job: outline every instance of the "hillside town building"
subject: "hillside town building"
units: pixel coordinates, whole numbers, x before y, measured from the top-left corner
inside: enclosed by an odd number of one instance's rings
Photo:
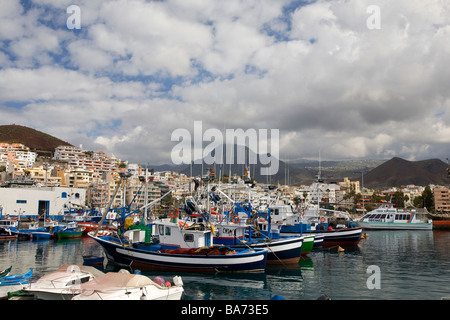
[[[43,208],[49,212],[62,212],[75,198],[77,204],[97,209],[104,208],[111,202],[112,207],[120,207],[133,202],[132,210],[159,198],[169,190],[173,190],[171,201],[182,202],[185,197],[191,195],[193,190],[193,178],[177,172],[148,170],[137,164],[133,164],[117,159],[114,155],[108,156],[102,151],[85,151],[82,147],[60,146],[55,149],[54,158],[37,158],[37,154],[24,145],[15,143],[0,143],[0,183],[9,188],[0,188],[0,204],[4,213],[13,214],[20,212],[41,213]],[[359,180],[353,181],[346,177],[343,181],[334,183],[316,182],[311,185],[298,187],[278,186],[287,195],[304,203],[316,203],[319,196],[321,205],[327,208],[363,213],[363,208],[377,207],[383,201],[388,201],[398,190],[404,194],[405,206],[412,206],[414,197],[420,197],[425,187],[412,185],[376,191],[361,187]],[[436,212],[450,213],[450,196],[449,189],[445,187],[433,186]],[[22,195],[27,188],[29,200],[9,194],[20,187],[16,195]],[[122,173],[127,173],[127,183],[119,185]],[[267,190],[267,185],[253,190]],[[74,194],[73,190],[77,190],[78,197],[68,195]],[[116,190],[115,198],[111,199]]]
[[[434,189],[434,193],[435,209],[436,213],[450,213],[450,189],[446,187],[435,187]]]

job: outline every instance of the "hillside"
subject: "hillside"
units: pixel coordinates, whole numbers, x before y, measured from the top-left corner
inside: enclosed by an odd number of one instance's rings
[[[390,160],[385,162],[364,175],[364,186],[374,188],[394,187],[411,184],[425,186],[431,184],[436,184],[445,185],[448,183],[447,174],[447,165],[439,159],[433,159],[418,161],[410,161],[396,157]]]
[[[69,143],[50,135],[34,129],[25,126],[17,125],[0,125],[0,142],[13,143],[21,143],[29,147],[31,150],[36,152],[40,155],[48,154],[54,152],[55,148],[61,145],[65,145],[72,146]]]

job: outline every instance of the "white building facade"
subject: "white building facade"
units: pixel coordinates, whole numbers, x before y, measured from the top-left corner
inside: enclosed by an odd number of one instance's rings
[[[86,202],[86,189],[78,188],[54,187],[34,187],[24,188],[0,188],[0,209],[3,217],[7,216],[12,217],[31,218],[37,219],[40,216],[57,220],[61,220],[65,210],[72,207],[85,206]]]

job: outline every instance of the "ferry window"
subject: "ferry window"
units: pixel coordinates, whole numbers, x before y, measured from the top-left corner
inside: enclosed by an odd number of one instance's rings
[[[171,230],[170,227],[166,227],[165,230],[165,235],[170,235],[171,234]]]
[[[16,203],[21,204],[26,204],[27,202],[27,200],[16,200]]]
[[[194,235],[192,234],[185,234],[184,237],[184,241],[187,242],[194,242]]]
[[[279,215],[279,209],[274,209],[274,215]]]
[[[386,217],[386,214],[382,214],[380,218],[383,219],[387,218]]]
[[[79,193],[75,193],[75,198],[78,198],[76,199],[80,198],[80,194]]]
[[[164,235],[164,226],[162,225],[158,225],[158,231],[159,235]]]

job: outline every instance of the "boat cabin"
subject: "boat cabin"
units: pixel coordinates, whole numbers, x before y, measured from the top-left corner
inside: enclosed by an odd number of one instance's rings
[[[247,228],[241,225],[233,223],[219,223],[214,226],[215,233],[214,238],[214,244],[230,245],[234,245],[238,243],[243,241],[245,237],[245,232]]]
[[[3,219],[1,220],[0,221],[0,228],[9,229],[14,231],[15,230],[18,228],[18,222],[17,220]]]
[[[302,218],[298,216],[300,215],[294,213],[291,206],[289,205],[273,205],[269,207],[270,216],[271,218],[271,222],[276,223],[300,223]]]
[[[198,248],[206,246],[211,246],[213,243],[213,236],[210,229],[202,230],[185,228],[180,226],[180,223],[172,223],[174,222],[160,220],[153,223],[152,226],[152,234],[154,238],[161,245],[176,248]],[[132,243],[144,243],[145,241],[146,231],[139,229],[133,229],[125,231],[124,236]]]
[[[213,243],[213,236],[211,230],[208,229],[204,230],[200,230],[185,228],[181,228],[179,224],[175,223],[162,221],[157,221],[153,228],[154,232],[152,233],[159,238],[160,245],[168,245],[177,247],[182,248],[197,248],[207,246],[211,246]]]

